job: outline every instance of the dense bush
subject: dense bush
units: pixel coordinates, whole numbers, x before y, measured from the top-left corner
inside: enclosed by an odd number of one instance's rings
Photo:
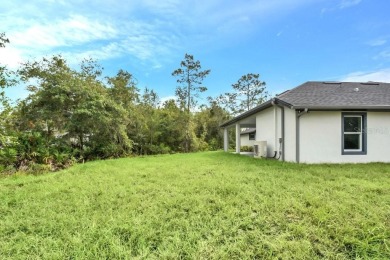
[[[253,146],[241,146],[240,151],[243,152],[253,152],[254,148],[253,150]]]
[[[146,88],[142,93],[137,87],[133,76],[128,72],[121,70],[113,77],[102,78],[102,70],[98,64],[90,60],[83,61],[78,71],[69,67],[65,59],[60,56],[55,56],[49,59],[45,58],[38,62],[26,62],[17,73],[20,78],[19,84],[28,83],[29,96],[12,106],[3,106],[1,112],[0,145],[0,171],[10,173],[18,171],[31,172],[53,171],[65,168],[79,161],[124,157],[131,155],[164,154],[177,152],[215,150],[222,148],[222,136],[219,125],[229,117],[228,113],[213,103],[208,106],[202,106],[201,110],[195,113],[189,113],[173,100],[169,100],[161,104],[156,93]]]
[[[180,63],[180,67],[170,75],[177,77],[176,100],[172,99],[161,103],[156,93],[146,87],[142,93],[137,86],[136,80],[131,73],[120,69],[115,76],[104,77],[102,67],[92,59],[83,60],[78,68],[70,67],[61,55],[22,64],[16,72],[0,65],[0,172],[12,173],[17,171],[36,172],[61,169],[80,161],[123,157],[131,155],[164,154],[168,153],[201,151],[221,149],[223,137],[219,125],[231,117],[219,99],[208,98],[209,105],[200,105],[198,94],[208,90],[201,83],[211,70],[202,70],[199,61],[194,60],[193,55],[185,54],[184,60]],[[24,85],[29,93],[27,97],[12,104],[5,94],[4,89],[16,85]],[[0,33],[0,48],[5,47],[10,42],[4,33]]]
[[[1,172],[8,173],[12,173],[17,171],[30,172],[54,171],[60,169],[62,169],[74,164],[76,160],[73,156],[71,151],[65,146],[58,145],[58,139],[48,140],[38,132],[21,132],[14,140],[7,145],[3,145],[0,150],[0,165],[3,165]]]

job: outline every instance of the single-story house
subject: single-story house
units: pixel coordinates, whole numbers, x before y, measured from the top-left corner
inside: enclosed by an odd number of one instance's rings
[[[243,129],[240,134],[240,143],[241,147],[244,146],[251,146],[253,147],[254,145],[256,133],[256,128],[245,128],[247,129]]]
[[[228,151],[228,128],[236,127],[236,153],[240,152],[241,141],[240,134],[242,128],[256,128],[255,143],[264,148],[263,156],[291,162],[318,163],[356,163],[379,162],[390,162],[390,83],[368,82],[361,83],[351,82],[307,82],[297,87],[284,92],[270,100],[220,125],[224,128],[224,150]]]

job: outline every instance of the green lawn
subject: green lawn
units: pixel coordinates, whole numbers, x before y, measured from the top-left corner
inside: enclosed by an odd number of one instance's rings
[[[220,152],[195,153],[100,161],[78,165],[64,171],[37,176],[13,176],[0,178],[0,259],[44,258],[49,259],[102,259],[154,258],[165,259],[181,258],[208,259],[251,259],[256,258],[305,259],[328,258],[336,259],[365,258],[390,259],[390,164],[332,165],[302,165],[261,160]]]

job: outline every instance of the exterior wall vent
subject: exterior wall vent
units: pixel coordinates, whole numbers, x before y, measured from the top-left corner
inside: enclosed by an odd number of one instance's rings
[[[325,84],[341,84],[341,82],[333,81],[325,81],[321,83]]]
[[[378,82],[369,81],[367,82],[362,82],[359,84],[364,85],[380,85],[380,83]]]

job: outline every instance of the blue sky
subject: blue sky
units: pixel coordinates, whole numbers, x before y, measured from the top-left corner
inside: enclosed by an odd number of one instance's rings
[[[269,92],[276,94],[310,80],[329,81],[379,81],[390,82],[390,1],[384,0],[255,0],[242,1],[222,0],[193,1],[181,0],[140,0],[126,1],[112,0],[98,1],[52,0],[24,1],[3,1],[0,7],[1,32],[5,32],[12,43],[0,51],[0,63],[16,68],[20,62],[60,53],[68,59],[71,65],[75,65],[83,58],[94,57],[104,66],[106,75],[113,75],[120,69],[127,70],[137,78],[140,88],[147,87],[154,89],[162,99],[173,96],[176,82],[170,73],[177,68],[186,53],[193,54],[201,63],[204,69],[211,69],[211,73],[204,83],[209,89],[205,96],[214,96],[231,90],[231,84],[247,73],[259,73],[266,83]],[[26,92],[20,87],[7,92],[14,98],[26,96]]]

